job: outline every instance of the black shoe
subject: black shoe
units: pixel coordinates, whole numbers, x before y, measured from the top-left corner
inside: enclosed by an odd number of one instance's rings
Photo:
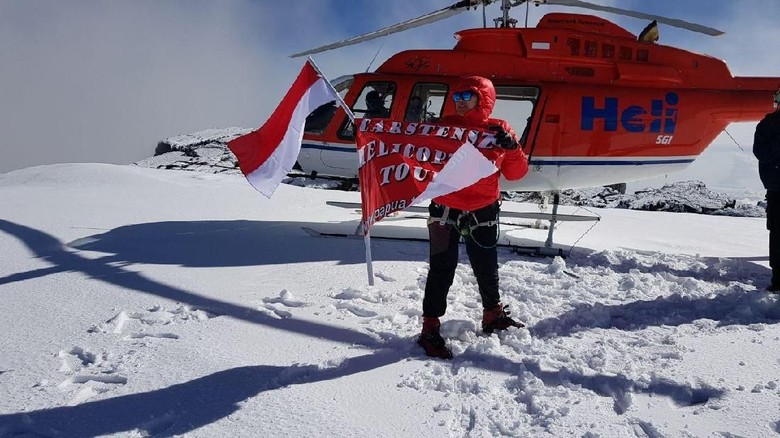
[[[487,309],[483,310],[482,328],[484,333],[491,334],[495,331],[507,330],[510,327],[516,327],[521,328],[525,327],[525,324],[514,320],[509,316],[509,311],[507,310],[507,306],[499,304],[499,305],[492,309]]]
[[[446,347],[444,339],[436,332],[430,332],[428,333],[422,333],[419,337],[417,342],[425,351],[427,356],[445,359],[452,359],[453,355],[450,349]]]

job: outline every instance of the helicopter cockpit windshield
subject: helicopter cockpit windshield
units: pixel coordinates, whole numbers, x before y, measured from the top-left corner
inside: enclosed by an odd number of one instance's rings
[[[428,122],[433,123],[441,117],[448,88],[447,84],[435,83],[416,83],[412,89],[411,96],[407,104],[404,120],[412,122]]]

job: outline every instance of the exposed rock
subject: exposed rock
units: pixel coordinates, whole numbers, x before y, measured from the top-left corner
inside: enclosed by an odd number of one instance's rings
[[[725,195],[708,190],[702,181],[686,181],[665,185],[659,189],[647,189],[635,192],[632,197],[625,197],[618,203],[617,207],[638,210],[682,212],[712,214],[714,212],[728,208],[734,209],[736,203],[735,199],[730,199]]]
[[[238,173],[239,171],[236,158],[227,147],[227,142],[251,131],[243,128],[227,128],[225,129],[209,129],[190,134],[176,136],[168,138],[159,142],[156,147],[154,156],[135,163],[136,165],[153,168],[198,171],[210,173]]]
[[[665,185],[660,188],[649,188],[638,191],[632,194],[622,194],[617,190],[611,187],[603,187],[572,190],[565,190],[560,193],[560,205],[567,205],[604,208],[620,208],[638,210],[680,212],[748,217],[765,217],[765,205],[737,203],[737,200],[721,193],[710,191],[702,181],[685,181]],[[520,202],[541,202],[543,194],[535,192],[506,194],[505,198]]]
[[[168,143],[164,141],[159,141],[155,149],[154,156],[156,156],[164,154],[173,151],[172,146]]]

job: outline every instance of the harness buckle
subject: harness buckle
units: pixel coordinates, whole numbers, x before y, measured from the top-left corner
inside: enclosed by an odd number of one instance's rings
[[[461,236],[465,237],[470,236],[473,230],[479,226],[473,213],[469,212],[462,212],[458,218],[456,222],[456,226]]]

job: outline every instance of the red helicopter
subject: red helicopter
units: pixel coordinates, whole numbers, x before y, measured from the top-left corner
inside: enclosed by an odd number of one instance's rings
[[[302,56],[342,47],[437,21],[481,5],[483,9],[491,3],[500,2],[503,16],[495,19],[495,26],[460,31],[455,34],[457,42],[452,50],[407,50],[393,55],[373,72],[341,77],[332,82],[356,116],[434,123],[441,115],[455,112],[451,85],[459,76],[478,75],[490,78],[495,83],[498,98],[493,116],[505,119],[514,127],[530,160],[529,175],[516,182],[502,181],[502,191],[557,191],[571,188],[605,186],[656,176],[687,168],[731,122],[757,121],[773,109],[773,95],[780,87],[780,77],[733,77],[724,61],[678,48],[658,44],[657,22],[711,35],[722,34],[718,30],[685,21],[574,0],[463,0],[443,9],[374,32],[293,55]],[[353,126],[344,111],[334,103],[318,108],[308,117],[298,165],[303,173],[353,178],[357,175]],[[653,20],[639,36],[605,19],[590,14],[546,13],[535,28],[517,28],[517,21],[509,16],[510,8],[526,3],[574,6]]]

